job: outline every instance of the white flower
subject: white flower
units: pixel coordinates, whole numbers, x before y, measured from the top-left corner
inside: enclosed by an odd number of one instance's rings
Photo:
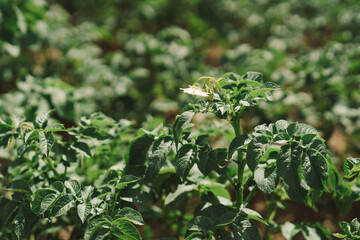
[[[208,97],[209,95],[209,93],[205,92],[201,89],[199,87],[193,86],[188,87],[190,88],[179,88],[185,92],[183,93],[191,94],[189,95],[197,96]]]

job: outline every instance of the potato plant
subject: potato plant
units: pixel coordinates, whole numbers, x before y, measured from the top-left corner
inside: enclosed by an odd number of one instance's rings
[[[51,118],[52,111],[36,117],[34,121],[5,116],[0,119],[0,142],[2,147],[6,147],[12,160],[11,165],[1,170],[2,188],[0,215],[0,235],[2,239],[39,239],[57,237],[60,231],[66,231],[71,239],[151,239],[149,222],[154,218],[164,219],[158,225],[166,224],[171,228],[168,234],[186,239],[261,239],[256,223],[264,224],[263,239],[271,239],[274,234],[281,233],[289,240],[300,232],[305,239],[332,239],[332,233],[319,223],[302,222],[298,223],[286,222],[278,223],[274,221],[278,208],[284,208],[284,202],[289,199],[312,207],[325,193],[333,195],[344,208],[349,207],[351,203],[360,199],[360,158],[348,158],[344,166],[345,175],[343,180],[333,164],[323,139],[317,130],[307,124],[280,120],[273,123],[256,126],[252,132],[244,132],[241,123],[245,109],[258,105],[260,101],[272,101],[271,92],[281,89],[277,84],[263,81],[261,73],[249,72],[244,75],[228,73],[217,79],[210,77],[200,77],[194,85],[181,89],[186,93],[199,96],[201,100],[196,103],[186,105],[181,114],[177,116],[172,127],[160,125],[153,130],[137,129],[127,120],[116,121],[100,113],[95,113],[88,117],[82,117],[78,126],[68,128]],[[196,130],[192,121],[195,115],[210,113],[232,126],[233,138],[227,147],[214,148],[211,141],[212,131]],[[333,234],[339,238],[351,239],[359,236],[359,224],[355,218],[351,223],[339,222],[344,233]],[[267,213],[264,217],[249,207],[257,192],[263,192],[267,200]],[[197,206],[191,209],[189,199],[199,198]]]

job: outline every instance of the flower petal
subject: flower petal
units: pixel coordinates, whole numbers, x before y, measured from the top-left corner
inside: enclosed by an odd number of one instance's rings
[[[179,88],[185,93],[196,96],[200,96],[207,97],[209,96],[209,93],[205,92],[201,89],[197,87],[192,86],[188,88]]]

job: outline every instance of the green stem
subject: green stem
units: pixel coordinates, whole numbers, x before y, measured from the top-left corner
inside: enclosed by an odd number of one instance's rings
[[[63,179],[66,179],[67,173],[67,168],[69,167],[65,166],[64,174],[63,175]]]
[[[244,158],[243,160],[243,154],[241,150],[239,150],[237,151],[238,155],[238,162],[237,160],[238,167],[238,178],[236,190],[236,197],[237,195],[236,203],[236,207],[240,208],[239,207],[243,204],[243,176],[245,165],[246,163]],[[240,122],[241,114],[240,112],[234,119],[232,122],[232,125],[234,129],[236,137],[239,137],[241,134]]]
[[[275,202],[275,194],[273,194],[270,199],[270,200],[265,201],[267,202],[268,210],[267,208],[266,221],[267,223],[271,223],[273,220],[276,214],[277,208]],[[270,239],[269,232],[270,228],[269,225],[266,225],[264,236],[264,240],[266,240]]]
[[[56,170],[51,159],[49,158],[51,157],[47,157],[45,162],[50,169],[58,179],[62,179],[60,175]]]
[[[225,174],[224,174],[228,181],[230,182],[233,187],[236,187],[236,184],[230,176],[225,172]]]
[[[256,186],[254,187],[253,188],[248,195],[245,200],[245,205],[249,205],[248,204],[252,198],[256,193],[258,191],[258,187]]]
[[[181,215],[178,220],[178,226],[176,235],[178,239],[179,237],[180,239],[181,233],[181,229],[183,228],[184,216],[186,213],[188,205],[189,196],[187,194],[183,203],[183,204],[181,212]]]

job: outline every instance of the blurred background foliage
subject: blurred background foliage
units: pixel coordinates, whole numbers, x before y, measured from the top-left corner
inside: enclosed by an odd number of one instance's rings
[[[360,3],[356,0],[316,0],[310,1],[288,0],[132,0],[89,0],[85,1],[69,0],[1,0],[0,8],[0,114],[22,117],[31,122],[38,115],[50,109],[55,109],[54,116],[68,127],[78,125],[81,117],[99,111],[115,119],[131,119],[134,125],[152,129],[160,122],[171,123],[187,101],[195,101],[191,97],[180,93],[179,88],[193,83],[197,77],[204,75],[219,76],[225,72],[232,71],[242,74],[248,71],[258,71],[264,74],[265,81],[273,81],[282,86],[282,91],[277,92],[271,105],[263,103],[259,109],[248,112],[244,125],[245,129],[262,122],[276,121],[281,118],[308,123],[319,129],[340,165],[344,157],[360,155]]]

